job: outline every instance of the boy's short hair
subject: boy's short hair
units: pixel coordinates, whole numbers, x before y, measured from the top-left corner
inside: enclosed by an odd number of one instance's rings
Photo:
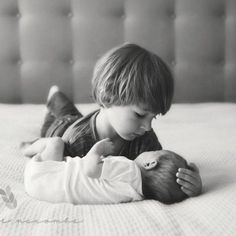
[[[143,188],[143,194],[146,199],[154,199],[166,204],[169,204],[182,201],[188,197],[181,189],[181,186],[176,182],[177,176],[176,178],[176,174],[179,168],[188,168],[187,162],[184,158],[173,152],[167,151],[168,153],[161,156],[156,167],[154,169],[146,171],[141,169],[142,174]]]
[[[164,61],[159,56],[135,44],[126,43],[109,51],[102,57],[98,61],[95,66],[92,81],[92,94],[94,99],[99,105],[109,107],[113,105],[137,105],[141,104],[146,106],[144,107],[155,114],[165,114],[169,109],[172,102],[174,86],[174,81],[170,70]]]

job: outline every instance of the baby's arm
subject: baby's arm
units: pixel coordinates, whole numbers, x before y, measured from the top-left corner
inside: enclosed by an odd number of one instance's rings
[[[25,145],[22,149],[23,155],[28,157],[32,157],[37,154],[42,152],[45,148],[49,138],[42,138],[38,139],[39,140],[33,142],[33,143]]]
[[[108,139],[104,139],[98,142],[94,145],[83,159],[84,163],[83,165],[83,169],[84,173],[90,177],[95,178],[96,178],[100,177],[100,173],[102,160],[104,158],[108,155],[113,153],[114,149],[113,143],[112,143],[110,139],[106,138]]]
[[[64,147],[64,143],[62,139],[63,138],[57,137],[51,137],[53,138],[49,138],[46,144],[45,148],[41,153],[41,157],[42,161],[50,160],[55,161],[63,161]]]
[[[26,156],[30,156],[31,157],[37,155],[37,159],[40,160],[44,161],[49,160],[59,161],[63,161],[64,144],[63,140],[59,137],[53,137],[49,138],[42,138],[38,140],[31,145],[27,147],[23,150],[23,154]]]

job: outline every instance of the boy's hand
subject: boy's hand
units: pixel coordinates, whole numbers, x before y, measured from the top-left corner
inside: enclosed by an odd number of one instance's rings
[[[180,168],[177,173],[176,176],[178,177],[177,179],[177,183],[181,185],[181,190],[190,197],[192,197],[196,196],[200,194],[202,190],[202,183],[198,168],[194,163],[190,163],[189,166],[191,169]]]

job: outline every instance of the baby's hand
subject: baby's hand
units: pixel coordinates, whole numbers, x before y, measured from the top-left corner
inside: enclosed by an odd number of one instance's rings
[[[200,194],[202,190],[202,183],[198,168],[194,163],[190,163],[189,165],[191,169],[180,168],[178,171],[179,172],[175,175],[178,177],[177,182],[177,183],[181,185],[181,190],[190,197],[192,197],[196,196]]]
[[[114,145],[112,141],[108,138],[104,139],[103,139],[95,144],[91,149],[90,151],[93,152],[98,155],[102,158],[101,156],[106,156],[114,153]]]
[[[94,178],[98,178],[100,176],[101,168],[102,168],[100,164],[102,163],[102,159],[106,158],[106,156],[113,153],[114,147],[112,142],[107,138],[108,139],[104,139],[96,143],[90,150],[87,154],[87,155],[83,157],[83,164],[84,162],[83,168],[83,172],[90,177]]]

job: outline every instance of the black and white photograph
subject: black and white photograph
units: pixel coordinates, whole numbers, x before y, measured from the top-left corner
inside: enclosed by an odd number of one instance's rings
[[[4,0],[0,0],[0,230],[1,236],[186,236],[236,236],[236,0]]]

